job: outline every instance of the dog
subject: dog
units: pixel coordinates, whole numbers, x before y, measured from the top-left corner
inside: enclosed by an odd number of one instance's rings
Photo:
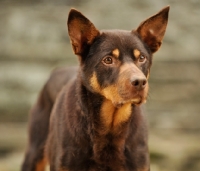
[[[168,21],[169,5],[156,14],[142,22],[137,29],[131,31],[117,30],[104,30],[100,31],[95,27],[93,23],[80,12],[75,9],[70,10],[67,23],[69,35],[74,53],[78,56],[79,62],[79,68],[73,67],[57,69],[53,71],[49,79],[42,89],[36,104],[32,109],[30,113],[29,128],[29,143],[22,167],[22,171],[44,171],[46,163],[49,163],[51,171],[150,171],[150,162],[147,141],[148,141],[146,121],[141,109],[141,104],[145,103],[148,95],[148,81],[150,70],[152,63],[152,55],[160,48],[166,29]]]

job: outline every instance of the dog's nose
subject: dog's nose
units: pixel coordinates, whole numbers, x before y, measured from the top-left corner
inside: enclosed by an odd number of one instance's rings
[[[147,81],[146,78],[135,78],[131,80],[131,84],[133,85],[135,89],[139,91],[144,89],[146,85]]]

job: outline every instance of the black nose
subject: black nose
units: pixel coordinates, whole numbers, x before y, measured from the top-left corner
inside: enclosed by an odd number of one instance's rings
[[[135,89],[139,91],[140,90],[144,89],[146,85],[147,81],[145,78],[135,78],[131,80],[131,84],[133,85]]]

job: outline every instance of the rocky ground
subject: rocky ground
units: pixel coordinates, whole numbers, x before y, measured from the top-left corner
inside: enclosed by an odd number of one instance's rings
[[[19,170],[25,148],[26,148],[28,111],[36,99],[38,92],[47,78],[52,69],[59,66],[77,65],[77,58],[73,55],[67,34],[66,23],[68,12],[71,7],[75,7],[80,10],[93,21],[97,28],[102,29],[112,29],[116,28],[125,29],[131,29],[136,28],[139,23],[162,8],[167,5],[171,5],[170,17],[166,35],[162,47],[159,52],[155,54],[150,80],[150,92],[148,101],[144,108],[147,114],[149,122],[149,146],[151,154],[151,171],[195,171],[200,170],[200,104],[200,81],[199,77],[200,73],[200,54],[199,50],[200,42],[200,1],[196,0],[182,1],[177,1],[167,0],[163,1],[155,0],[150,1],[146,0],[139,2],[135,0],[119,1],[121,0],[112,1],[100,0],[97,5],[97,1],[66,1],[58,0],[56,3],[52,1],[39,0],[32,2],[20,0],[17,2],[10,0],[5,0],[0,2],[0,110],[0,171],[15,171]]]

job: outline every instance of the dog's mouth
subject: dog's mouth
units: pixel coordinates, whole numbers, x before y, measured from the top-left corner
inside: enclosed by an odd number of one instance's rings
[[[148,89],[145,89],[141,91],[129,92],[122,92],[124,93],[120,95],[123,100],[120,102],[123,104],[127,103],[131,103],[135,105],[139,105],[137,106],[141,105],[141,104],[146,102],[147,97],[148,93]]]
[[[146,101],[143,102],[142,98],[140,97],[130,100],[130,102],[136,105],[139,105],[143,103]]]
[[[125,104],[130,103],[134,105],[139,106],[144,103],[146,103],[146,97],[141,96],[137,96],[135,97],[130,99],[124,100],[117,102],[113,102],[114,106],[119,107]]]
[[[103,89],[102,93],[104,97],[111,101],[115,107],[119,107],[123,105],[128,103],[131,104],[138,106],[146,102],[147,97],[148,93],[148,86],[141,90],[136,90],[131,87],[131,88],[124,86],[111,86]]]
[[[134,98],[123,102],[124,104],[127,103],[131,103],[137,105],[141,105],[141,104],[146,102],[146,99],[142,98],[144,97],[139,96]]]

